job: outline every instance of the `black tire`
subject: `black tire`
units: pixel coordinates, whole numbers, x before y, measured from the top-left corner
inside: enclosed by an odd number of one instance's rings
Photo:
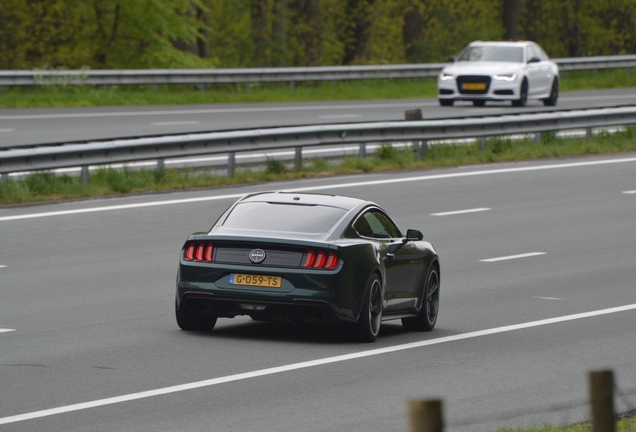
[[[365,295],[362,310],[358,322],[355,327],[356,339],[361,342],[374,342],[377,338],[379,334],[381,325],[383,304],[382,287],[379,277],[374,274],[369,283]]]
[[[442,106],[453,106],[454,102],[454,100],[452,99],[439,99],[439,104]]]
[[[403,326],[406,330],[413,331],[431,331],[435,326],[437,320],[439,309],[439,303],[440,281],[438,270],[433,266],[429,272],[424,290],[422,294],[423,297],[420,311],[417,316],[402,319]]]
[[[486,101],[484,100],[473,100],[472,102],[475,107],[484,107],[486,103]]]
[[[520,95],[519,99],[515,100],[512,101],[512,105],[517,107],[521,107],[526,106],[528,97],[528,83],[526,79],[524,78],[520,88]]]
[[[559,83],[558,78],[555,77],[552,84],[551,89],[550,96],[547,98],[542,100],[542,101],[545,106],[556,106],[557,104],[558,97],[559,93]]]
[[[178,326],[185,331],[212,331],[217,321],[217,317],[209,315],[195,309],[191,309],[187,307],[189,305],[182,305],[182,308],[178,308],[177,303],[175,298],[175,313]]]

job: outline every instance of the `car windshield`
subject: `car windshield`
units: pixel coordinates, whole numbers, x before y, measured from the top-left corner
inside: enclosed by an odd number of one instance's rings
[[[463,51],[458,59],[460,61],[489,61],[512,62],[523,62],[523,48],[518,46],[472,46],[468,47]]]
[[[313,234],[327,232],[347,212],[343,209],[334,207],[315,205],[301,205],[259,202],[244,202],[237,205],[224,221],[223,226],[228,228],[257,230],[262,231],[276,231]]]

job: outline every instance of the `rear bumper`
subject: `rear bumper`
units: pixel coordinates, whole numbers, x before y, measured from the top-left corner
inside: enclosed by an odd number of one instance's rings
[[[270,320],[314,321],[335,322],[355,322],[350,313],[336,309],[333,304],[327,301],[300,299],[272,299],[261,296],[246,296],[240,297],[204,294],[189,291],[182,294],[178,308],[193,309],[217,317],[231,318],[241,315],[248,315],[255,319]]]

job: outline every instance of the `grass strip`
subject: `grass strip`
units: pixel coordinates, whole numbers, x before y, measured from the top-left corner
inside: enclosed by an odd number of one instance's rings
[[[499,430],[496,432],[593,432],[592,425],[588,423],[566,426],[545,425],[528,428],[504,429]],[[630,418],[624,419],[617,422],[616,427],[616,432],[636,432],[636,417],[632,417]]]
[[[171,169],[159,168],[148,170],[103,168],[90,173],[89,186],[82,186],[80,176],[58,175],[51,172],[39,172],[20,178],[0,180],[0,205],[19,204],[54,200],[190,189],[221,187],[231,185],[285,181],[304,178],[402,170],[423,170],[432,168],[490,163],[627,152],[636,151],[636,128],[629,127],[624,130],[614,133],[601,132],[589,138],[557,138],[554,133],[542,133],[541,143],[537,144],[530,138],[518,141],[496,137],[488,138],[486,151],[481,152],[479,143],[467,144],[434,145],[429,148],[427,155],[419,161],[415,161],[411,149],[399,150],[385,143],[371,156],[364,159],[357,157],[345,156],[337,163],[320,158],[305,160],[302,169],[291,169],[281,161],[272,159],[267,161],[264,169],[253,169],[249,167],[238,167],[232,179],[208,169]]]
[[[208,85],[204,91],[195,85],[91,86],[71,86],[57,85],[4,88],[0,94],[0,108],[84,107],[101,106],[162,105],[272,102],[289,102],[418,98],[434,98],[437,94],[435,77],[416,80],[410,79],[388,79],[353,81],[323,82],[299,82],[292,88],[289,84],[279,83],[265,83]],[[636,87],[636,74],[630,74],[624,69],[594,71],[576,71],[563,73],[561,80],[561,91]]]

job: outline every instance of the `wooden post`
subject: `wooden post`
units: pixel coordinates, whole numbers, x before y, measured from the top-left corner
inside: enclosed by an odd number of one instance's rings
[[[592,426],[592,432],[616,432],[616,426],[614,417],[613,396],[614,391],[613,376],[613,372],[609,370],[588,372],[589,392]]]
[[[408,405],[410,432],[443,432],[444,427],[443,423],[442,408],[442,404],[441,400],[410,400]]]

